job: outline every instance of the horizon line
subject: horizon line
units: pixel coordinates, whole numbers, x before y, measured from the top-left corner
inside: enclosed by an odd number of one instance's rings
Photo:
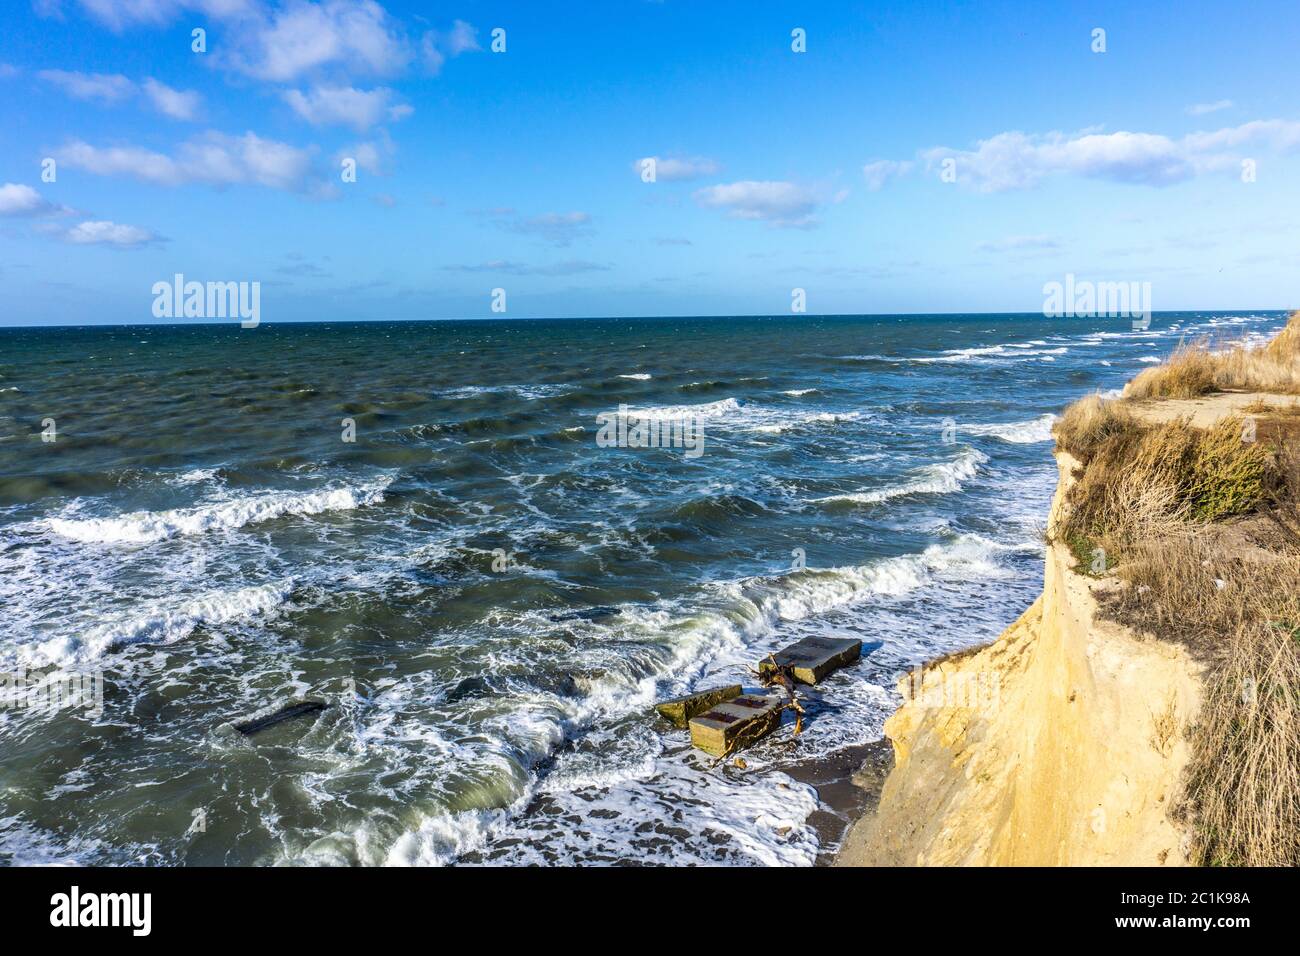
[[[633,321],[683,319],[706,320],[741,319],[775,319],[788,318],[801,320],[835,318],[918,318],[925,317],[950,318],[995,316],[1086,319],[1093,318],[1128,318],[1124,316],[1090,315],[1050,316],[1038,311],[916,312],[848,312],[805,314],[801,313],[683,314],[612,316],[544,316],[522,317],[499,316],[405,319],[295,319],[261,320],[258,325],[352,325],[384,323],[409,324],[448,322],[534,322]],[[166,328],[240,325],[236,317],[218,321],[205,320],[189,322],[111,322],[49,325],[0,325],[0,330],[38,330],[105,328]],[[1298,311],[1295,306],[1286,307],[1254,308],[1152,310],[1151,316],[1202,313],[1254,312],[1259,313]]]

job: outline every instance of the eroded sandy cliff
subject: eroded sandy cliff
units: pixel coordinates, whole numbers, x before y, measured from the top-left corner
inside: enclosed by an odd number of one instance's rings
[[[853,826],[836,863],[845,865],[1185,865],[1188,849],[1184,832],[1170,816],[1188,754],[1185,731],[1196,714],[1201,695],[1200,668],[1181,647],[1140,637],[1128,629],[1096,619],[1094,590],[1107,585],[1072,570],[1072,556],[1062,544],[1052,544],[1047,552],[1043,595],[994,643],[979,651],[938,662],[902,681],[905,703],[885,725],[896,756],[877,811]],[[1049,530],[1059,520],[1076,462],[1059,452],[1060,479],[1049,519]]]

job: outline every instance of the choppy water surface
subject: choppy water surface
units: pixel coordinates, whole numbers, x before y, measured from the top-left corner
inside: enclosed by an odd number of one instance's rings
[[[1055,480],[1049,433],[1053,413],[1086,390],[1112,390],[1191,333],[1271,334],[1283,314],[1163,314],[1137,333],[1126,320],[985,316],[568,321],[0,330],[0,670],[103,676],[104,709],[0,709],[0,861],[189,864],[648,862],[811,863],[822,848],[808,821],[818,796],[781,768],[879,737],[900,671],[938,653],[991,639],[1032,601],[1041,584],[1041,530]],[[862,637],[867,657],[813,694],[806,733],[794,744],[787,729],[747,753],[748,769],[713,767],[649,711],[654,700],[725,680],[753,684],[746,668],[768,652],[813,632]],[[597,447],[597,415],[623,406],[704,421],[705,451]],[[222,723],[296,694],[323,696],[335,707],[245,738]]]

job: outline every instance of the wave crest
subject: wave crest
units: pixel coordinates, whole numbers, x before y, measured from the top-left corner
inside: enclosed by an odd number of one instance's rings
[[[183,535],[195,535],[216,530],[233,529],[287,515],[312,515],[330,511],[349,510],[381,502],[388,480],[377,485],[359,488],[344,487],[319,490],[307,493],[280,491],[264,492],[251,496],[186,508],[155,512],[134,512],[111,518],[47,518],[44,523],[48,530],[61,537],[83,543],[148,544]]]

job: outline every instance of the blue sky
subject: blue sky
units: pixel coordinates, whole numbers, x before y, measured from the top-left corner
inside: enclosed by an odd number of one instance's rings
[[[491,289],[507,290],[507,317],[789,313],[792,288],[805,288],[809,313],[1039,311],[1044,283],[1065,277],[1150,281],[1156,310],[1285,308],[1300,305],[1300,67],[1293,52],[1300,16],[1294,4],[793,3],[614,0],[602,3],[383,3],[363,0],[44,0],[6,7],[0,44],[0,325],[152,322],[152,283],[172,278],[262,283],[262,321],[491,317]],[[657,181],[642,182],[637,161],[657,157]],[[357,182],[341,181],[342,158],[358,160]],[[191,52],[193,28],[206,29],[207,52]],[[806,30],[806,53],[792,51],[792,29]],[[505,52],[490,50],[495,28],[505,29]],[[1105,29],[1105,53],[1093,52],[1093,29]],[[56,180],[42,181],[43,159],[55,159]],[[1254,161],[1255,182],[1242,182],[1244,160]]]

